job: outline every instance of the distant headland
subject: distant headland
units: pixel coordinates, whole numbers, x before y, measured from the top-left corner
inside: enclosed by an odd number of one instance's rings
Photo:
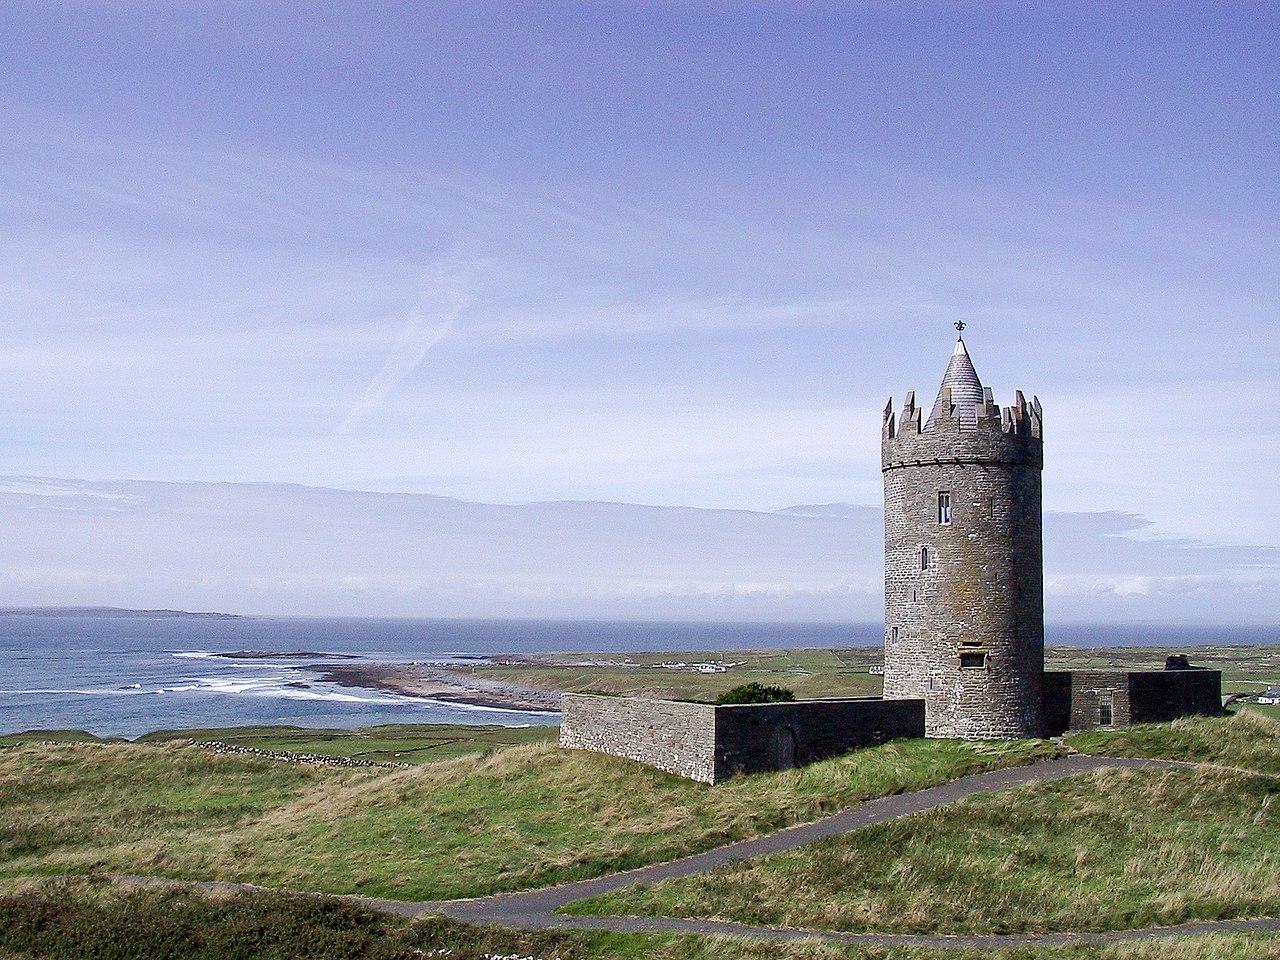
[[[244,619],[239,615],[216,612],[198,612],[167,609],[137,609],[102,606],[58,606],[56,607],[18,607],[0,608],[0,616],[79,617],[155,619],[206,619],[233,620]]]

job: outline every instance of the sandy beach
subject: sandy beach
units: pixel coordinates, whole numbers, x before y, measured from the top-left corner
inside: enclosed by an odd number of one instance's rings
[[[320,680],[351,687],[380,689],[417,697],[425,697],[444,702],[522,711],[557,712],[561,700],[558,693],[540,690],[456,672],[441,667],[416,664],[318,664],[312,667]]]

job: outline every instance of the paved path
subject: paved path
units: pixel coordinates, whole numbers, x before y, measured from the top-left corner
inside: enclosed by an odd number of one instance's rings
[[[615,916],[561,916],[555,912],[570,902],[637,884],[646,884],[703,873],[734,861],[796,849],[816,841],[959,801],[970,796],[1107,769],[1157,769],[1195,766],[1175,761],[1097,757],[1079,755],[963,777],[936,787],[870,800],[825,818],[664,863],[552,887],[464,900],[411,902],[362,897],[347,898],[383,912],[412,917],[424,913],[440,914],[466,923],[495,925],[518,929],[567,929],[710,934],[774,940],[810,940],[880,946],[919,947],[994,948],[1035,945],[1101,944],[1161,937],[1215,933],[1280,932],[1280,918],[1192,922],[1184,925],[1088,933],[979,935],[886,934],[804,930],[682,918]],[[180,884],[212,891],[259,889],[250,885],[221,883]],[[147,878],[118,878],[131,885],[178,883]]]

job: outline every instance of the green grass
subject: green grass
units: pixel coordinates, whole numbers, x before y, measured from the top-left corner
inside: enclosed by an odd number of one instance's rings
[[[465,926],[433,916],[411,920],[377,914],[354,904],[322,898],[273,894],[202,895],[197,893],[148,890],[127,892],[82,884],[43,884],[0,896],[0,956],[62,960],[420,960],[424,957],[447,957],[453,960],[492,960],[496,957],[536,960],[900,960],[1230,960],[1278,960],[1280,939],[1266,936],[1193,937],[1108,947],[1028,948],[1004,951],[889,949],[810,943],[756,942],[733,938],[567,931],[523,932]]]
[[[1065,742],[1082,752],[1112,756],[1145,757],[1211,763],[1280,775],[1280,722],[1251,708],[1225,718],[1190,717],[1177,720],[1169,724],[1143,725],[1112,731],[1094,731],[1072,735]]]
[[[313,767],[215,754],[179,745],[85,744],[27,746],[0,750],[0,877],[101,872],[244,881],[303,891],[371,894],[406,899],[457,897],[550,884],[660,861],[815,818],[863,799],[943,782],[967,773],[1028,762],[1052,752],[1044,741],[985,744],[920,740],[893,742],[793,771],[739,778],[710,789],[624,760],[541,745],[514,747],[404,770]]]
[[[1194,770],[1110,771],[981,796],[794,851],[731,865],[706,875],[621,891],[569,906],[568,912],[716,917],[750,923],[860,931],[915,933],[986,933],[1102,930],[1173,924],[1192,919],[1280,916],[1280,778],[1204,768]]]
[[[506,746],[554,742],[558,736],[558,726],[506,727],[493,725],[395,724],[355,729],[304,728],[293,726],[268,726],[157,731],[138,738],[139,743],[155,743],[175,740],[214,741],[259,749],[352,758],[377,762],[424,763],[453,758]]]

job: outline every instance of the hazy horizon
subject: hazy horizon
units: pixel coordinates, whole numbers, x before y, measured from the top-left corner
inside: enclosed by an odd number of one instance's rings
[[[765,511],[574,501],[489,504],[449,497],[274,484],[99,482],[0,477],[0,523],[9,534],[0,544],[0,605],[162,608],[270,615],[872,623],[883,620],[882,509],[879,505],[820,504]],[[1046,619],[1063,623],[1272,624],[1280,621],[1280,551],[1153,537],[1151,523],[1131,513],[1047,511],[1045,517]]]

